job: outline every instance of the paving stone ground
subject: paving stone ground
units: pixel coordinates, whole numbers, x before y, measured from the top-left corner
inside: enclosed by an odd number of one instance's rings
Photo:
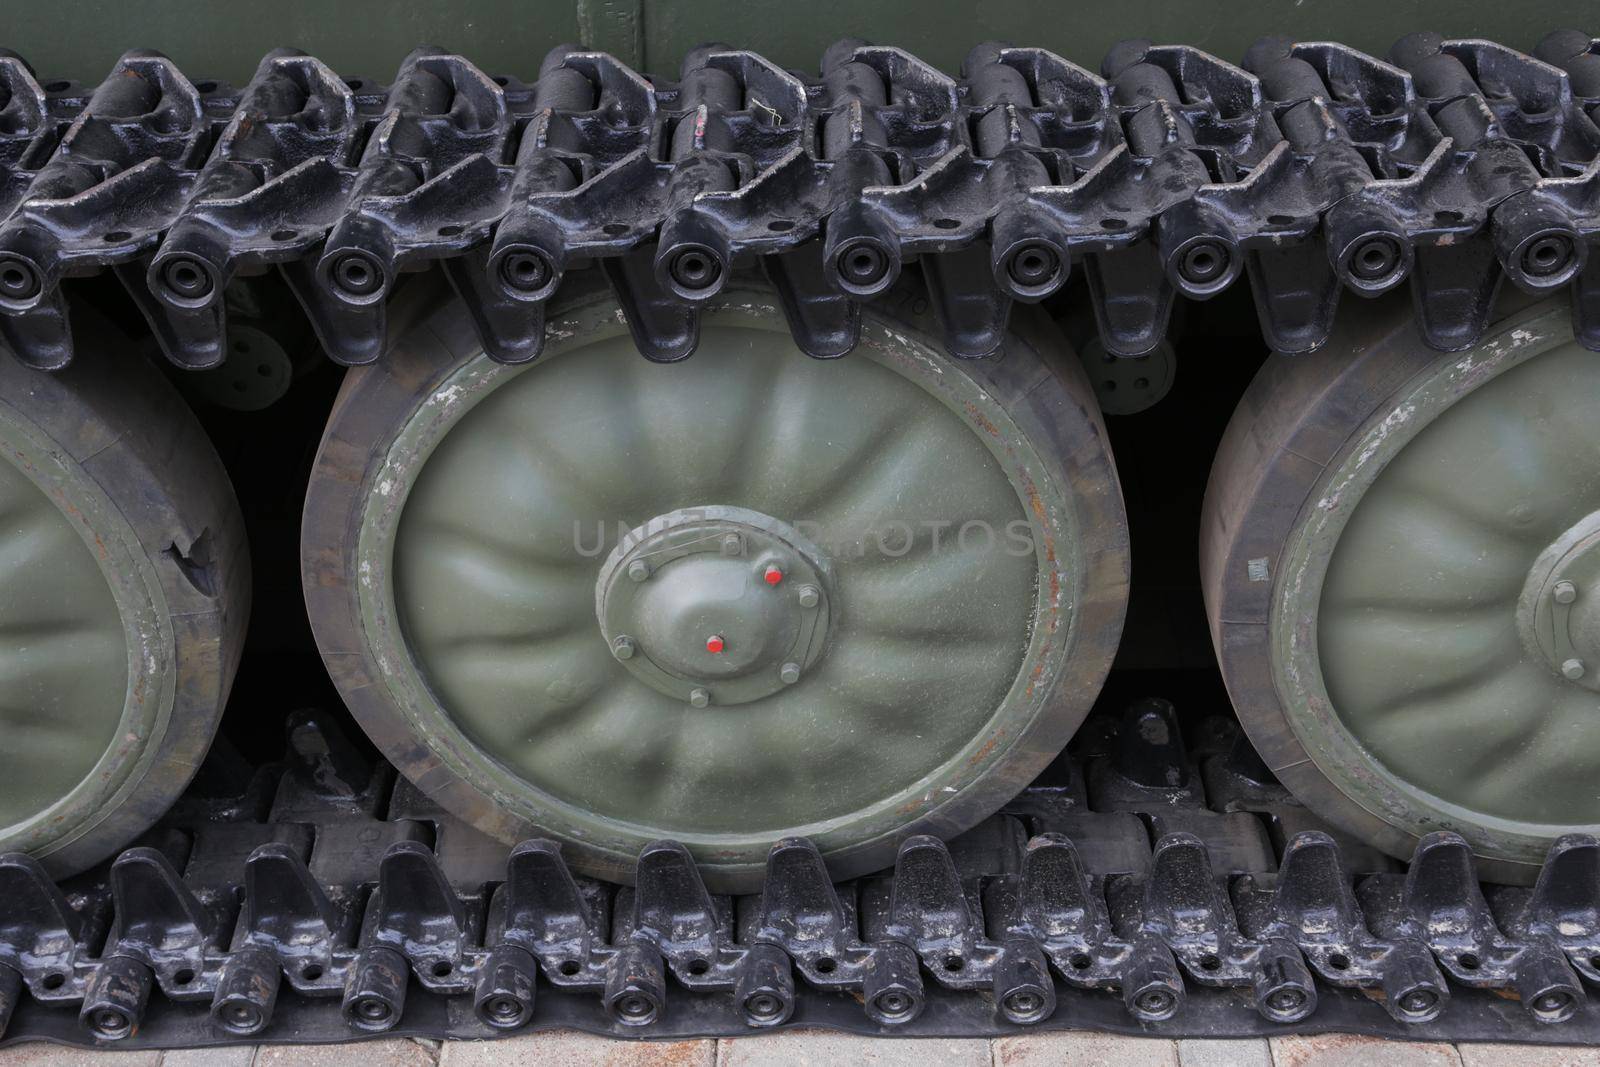
[[[489,1042],[438,1042],[396,1039],[328,1046],[278,1046],[173,1052],[94,1052],[33,1043],[0,1051],[0,1067],[546,1067],[831,1067],[860,1064],[864,1067],[1600,1067],[1600,1048],[1399,1042],[1343,1035],[1216,1041],[1137,1038],[1078,1032],[1052,1032],[995,1039],[874,1039],[817,1031],[789,1031],[746,1038],[671,1042],[621,1042],[574,1032],[545,1032]]]

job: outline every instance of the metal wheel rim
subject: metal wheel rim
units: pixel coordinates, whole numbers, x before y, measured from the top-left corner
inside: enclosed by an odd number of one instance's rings
[[[1558,833],[1595,829],[1594,824],[1559,824],[1497,817],[1422,788],[1385,764],[1378,751],[1340,716],[1323,669],[1324,650],[1329,650],[1322,596],[1331,570],[1337,584],[1344,569],[1337,555],[1343,534],[1357,519],[1363,501],[1408,446],[1427,448],[1431,426],[1449,427],[1448,414],[1496,397],[1486,389],[1541,357],[1576,351],[1565,303],[1535,308],[1499,323],[1472,353],[1436,356],[1366,421],[1341,449],[1310,494],[1283,553],[1271,606],[1271,668],[1285,716],[1304,753],[1341,797],[1333,803],[1351,805],[1414,838],[1437,829],[1462,832],[1480,855],[1512,864],[1536,864]],[[1359,658],[1350,646],[1330,651],[1348,680],[1358,675]],[[1509,610],[1501,611],[1508,637],[1518,640],[1514,593]],[[1516,565],[1525,570],[1539,552],[1533,550]],[[1367,655],[1381,655],[1381,642],[1367,645]],[[1331,639],[1348,645],[1348,634]]]
[[[389,427],[378,446],[384,457],[357,487],[315,477],[307,511],[306,583],[325,657],[358,718],[390,756],[439,803],[495,836],[510,840],[540,832],[561,837],[579,868],[608,878],[626,877],[631,859],[651,836],[647,827],[586,827],[582,812],[560,810],[581,828],[575,833],[551,827],[516,797],[521,785],[491,760],[481,759],[466,736],[440,715],[416,715],[428,689],[407,657],[391,654],[404,646],[389,584],[372,566],[383,559],[402,508],[396,475],[419,454],[413,441],[398,445],[399,428]],[[905,833],[956,833],[992,810],[1057,752],[1081,720],[1110,663],[1125,603],[1127,534],[1102,433],[1088,423],[1070,432],[1048,431],[1070,441],[1062,460],[1064,482],[1081,479],[1095,488],[1068,501],[1032,455],[1031,510],[1049,530],[1041,555],[1068,529],[1081,544],[1080,567],[1071,574],[1053,558],[1054,573],[1039,585],[1039,596],[1053,605],[1028,652],[1040,657],[1029,705],[1048,710],[1024,726],[969,743],[960,755],[903,796],[900,805],[878,804],[885,824],[868,839],[816,833],[831,867],[842,876],[881,867]],[[453,308],[430,319],[431,332],[450,338],[456,355],[423,370],[403,356],[393,373],[406,381],[355,383],[356,393],[372,393],[387,408],[396,388],[417,389],[420,374],[437,415],[459,414],[466,388],[518,374],[478,356]],[[731,888],[753,885],[773,835],[748,835],[740,841],[678,833],[698,854],[711,884]],[[591,298],[551,318],[549,360],[572,336],[620,336],[623,326],[609,300]],[[710,307],[707,320],[783,334],[781,312],[767,291],[727,293]],[[943,361],[934,342],[909,333],[904,325],[868,319],[859,352],[900,352],[922,364]],[[1048,423],[1040,419],[1045,402],[1034,400],[1044,368],[1035,363],[1028,381],[1010,380],[997,371],[995,382],[1041,426],[1095,416],[1058,403]],[[330,558],[316,558],[312,515],[325,509],[352,516],[352,533],[338,534],[339,519],[327,528],[335,539],[346,538],[346,568],[361,575],[347,584]],[[323,452],[366,447],[346,437],[334,419]],[[360,501],[384,498],[370,510]],[[326,590],[328,608],[317,607]]]

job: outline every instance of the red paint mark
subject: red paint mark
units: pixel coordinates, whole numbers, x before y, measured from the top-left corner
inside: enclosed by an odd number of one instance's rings
[[[723,652],[725,647],[725,639],[720,635],[713,635],[707,638],[706,645],[707,651],[714,654],[719,654]]]
[[[783,573],[780,568],[775,565],[769,565],[765,570],[763,577],[767,584],[772,586],[776,586],[782,582],[784,577]]]

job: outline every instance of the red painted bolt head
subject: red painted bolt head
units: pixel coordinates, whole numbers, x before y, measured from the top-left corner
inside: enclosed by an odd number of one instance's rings
[[[719,654],[723,652],[725,647],[725,639],[720,635],[712,635],[706,639],[706,647],[707,651],[713,654]]]
[[[782,582],[784,577],[783,573],[779,567],[775,565],[768,565],[764,572],[763,577],[767,584],[775,586]]]

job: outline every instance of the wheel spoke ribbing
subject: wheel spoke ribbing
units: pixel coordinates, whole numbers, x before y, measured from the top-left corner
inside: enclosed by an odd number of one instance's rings
[[[427,461],[407,498],[396,549],[396,594],[407,637],[422,659],[430,687],[468,735],[521,778],[601,817],[644,822],[667,831],[752,832],[845,815],[920,779],[970,742],[1005,696],[1026,648],[1038,559],[1004,540],[1025,512],[1004,470],[964,420],[897,372],[868,359],[819,364],[755,329],[728,329],[684,364],[662,367],[641,361],[624,339],[602,342],[511,377],[454,425]],[[595,583],[619,530],[674,509],[712,504],[761,510],[820,538],[840,588],[826,653],[800,684],[738,706],[697,708],[652,689],[615,660],[595,621]]]
[[[1542,552],[1600,504],[1600,374],[1591,355],[1567,345],[1553,348],[1489,380],[1451,405],[1390,456],[1341,531],[1318,606],[1318,647],[1327,691],[1341,721],[1390,773],[1448,803],[1489,817],[1572,826],[1600,823],[1600,797],[1591,784],[1600,773],[1600,697],[1576,688],[1540,653],[1519,621]]]
[[[0,461],[0,671],[0,687],[7,705],[0,715],[7,728],[0,750],[0,777],[7,785],[0,793],[0,830],[49,806],[65,794],[64,785],[88,773],[115,736],[126,683],[126,644],[117,610],[99,567],[78,533],[47,496],[14,467]]]

